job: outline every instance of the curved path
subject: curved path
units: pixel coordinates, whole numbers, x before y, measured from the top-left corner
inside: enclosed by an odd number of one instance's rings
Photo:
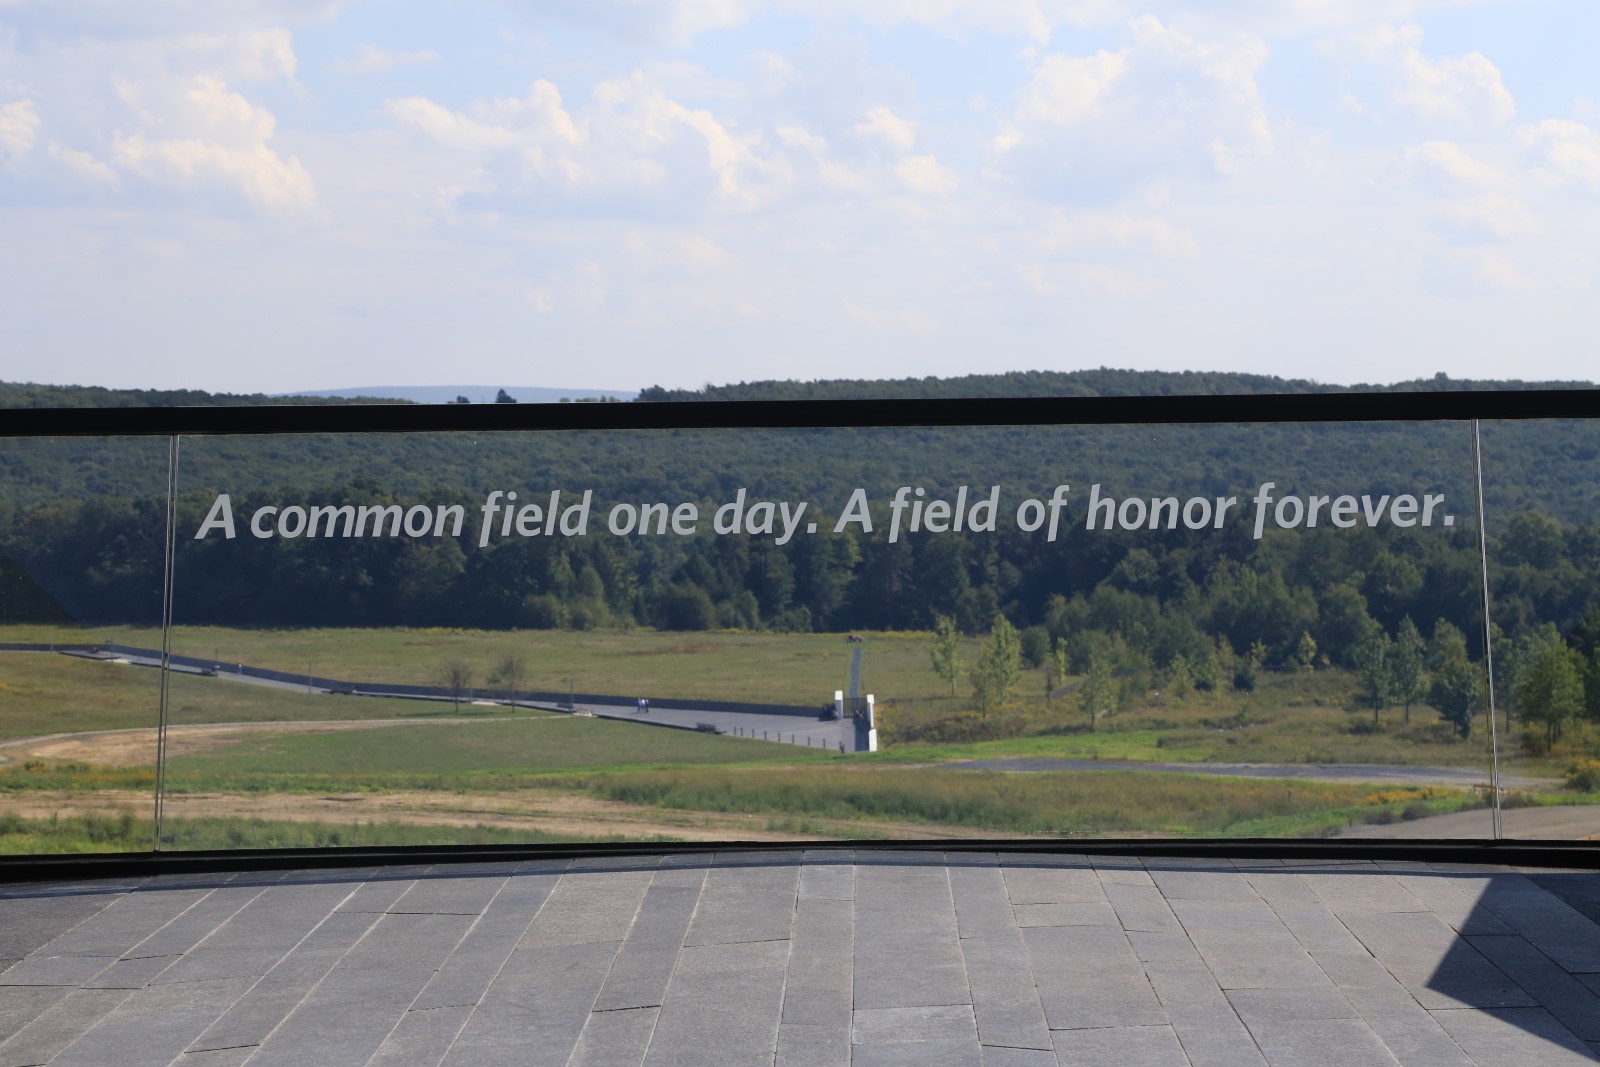
[[[1208,775],[1413,785],[1432,785],[1461,788],[1488,787],[1488,770],[1379,764],[1196,763],[1032,758],[998,758],[962,761],[936,765],[944,769],[1022,772],[1062,771],[1106,771],[1129,770]],[[1501,782],[1503,788],[1538,789],[1559,784],[1559,779],[1502,775]]]

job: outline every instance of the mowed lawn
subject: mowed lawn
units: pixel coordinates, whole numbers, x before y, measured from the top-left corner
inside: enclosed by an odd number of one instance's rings
[[[425,784],[447,788],[502,788],[511,780],[526,780],[551,773],[596,772],[693,764],[723,765],[754,761],[806,764],[840,759],[839,755],[794,746],[602,719],[553,715],[537,717],[453,723],[384,726],[327,733],[253,733],[200,754],[177,757],[169,762],[169,780],[197,788],[252,788],[252,782],[290,789],[298,780],[316,788],[385,789]]]
[[[848,690],[853,650],[863,651],[863,690],[903,700],[945,696],[947,686],[930,670],[929,635],[914,633],[869,634],[863,645],[852,645],[843,634],[622,631],[484,631],[409,629],[240,630],[211,627],[177,627],[174,632],[174,653],[351,681],[438,685],[444,662],[461,659],[473,671],[473,687],[489,691],[495,665],[510,654],[523,658],[527,668],[523,689],[562,692],[569,690],[614,695],[757,702],[814,706],[831,699],[835,690]],[[160,647],[159,630],[106,627],[92,632],[32,626],[0,627],[0,642],[109,641],[140,647]],[[975,662],[981,642],[968,639],[962,655]]]
[[[57,654],[0,652],[0,741],[62,733],[157,727],[160,707],[160,672],[155,669]],[[443,703],[314,694],[223,679],[173,674],[169,694],[171,724],[424,718],[452,715],[511,714],[508,709],[489,709]]]

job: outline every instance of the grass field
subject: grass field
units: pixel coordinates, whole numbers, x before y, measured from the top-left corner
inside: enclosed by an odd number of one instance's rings
[[[0,652],[0,741],[58,733],[157,726],[159,716],[159,672],[153,669],[62,655]],[[466,714],[511,714],[511,711],[377,698],[338,698],[193,675],[173,674],[170,687],[171,723],[421,718]]]
[[[381,788],[386,785],[411,787],[419,781],[449,782],[448,788],[499,788],[510,782],[527,782],[555,772],[606,773],[624,769],[665,767],[682,764],[717,765],[756,762],[806,765],[844,758],[821,750],[591,718],[553,716],[547,719],[388,727],[339,733],[252,735],[200,755],[174,758],[169,764],[169,777],[174,783],[195,782],[195,788],[254,788],[253,783],[269,777],[279,789],[299,779],[310,788]]]
[[[488,826],[432,826],[396,821],[339,824],[326,822],[255,819],[167,818],[163,820],[163,848],[183,850],[244,848],[385,847],[466,844],[550,844],[570,842],[577,839]],[[0,814],[0,855],[70,854],[148,851],[152,840],[152,821],[126,813],[29,820]],[[583,840],[614,841],[621,838],[606,836]]]
[[[848,685],[853,647],[840,634],[688,633],[645,631],[483,631],[382,629],[243,630],[182,626],[174,628],[174,653],[345,680],[437,685],[442,663],[459,658],[473,668],[476,687],[487,687],[494,664],[507,655],[521,656],[527,663],[526,689],[564,692],[570,687],[582,692],[819,706]],[[944,695],[944,684],[930,671],[926,634],[872,634],[864,646],[863,691],[924,699]],[[0,642],[112,642],[144,648],[160,648],[160,634],[155,629],[109,628],[87,632],[58,627],[0,626]],[[970,639],[962,654],[974,661],[979,642]]]
[[[661,837],[699,819],[698,840],[749,823],[781,835],[892,836],[912,828],[930,835],[1299,836],[1333,833],[1348,823],[1422,817],[1480,803],[1468,794],[1443,790],[1126,771],[1006,774],[937,768],[949,760],[1020,757],[1176,762],[1372,763],[1487,768],[1487,728],[1460,742],[1427,707],[1386,710],[1375,728],[1371,711],[1354,706],[1355,679],[1341,670],[1262,675],[1254,692],[1133,693],[1125,709],[1087,729],[1071,693],[1046,699],[1041,671],[1025,671],[998,740],[904,743],[896,735],[976,724],[930,669],[925,634],[872,634],[864,647],[864,687],[878,694],[886,750],[874,756],[836,754],[741,739],[505,708],[329,696],[184,674],[170,678],[170,721],[175,724],[411,719],[414,723],[308,732],[290,727],[212,732],[205,744],[169,759],[166,783],[184,814],[170,824],[171,847],[304,844],[487,842]],[[852,648],[840,635],[618,632],[232,631],[180,630],[176,650],[209,658],[362,681],[437,683],[440,663],[458,657],[485,677],[496,659],[515,652],[530,664],[524,687],[603,692],[815,704],[846,684]],[[148,811],[154,772],[142,756],[118,765],[57,759],[14,760],[1,768],[0,853],[145,848],[150,827],[124,811]],[[0,653],[0,740],[70,732],[154,727],[160,675],[154,670],[49,654]],[[538,815],[521,815],[514,826],[494,814],[497,801],[517,793],[548,798],[552,807],[610,805],[628,813],[620,836],[568,819],[561,834],[545,837]],[[350,821],[319,817],[332,798],[449,796],[464,797],[450,825],[429,825],[410,814]],[[153,631],[71,631],[0,627],[0,641],[113,641],[149,647],[160,643]],[[228,818],[206,818],[206,798],[279,798],[270,818],[245,805]],[[1569,752],[1534,761],[1501,758],[1508,770],[1559,777]],[[58,819],[26,797],[82,797]],[[1590,743],[1583,727],[1570,744]],[[473,722],[427,722],[460,715]]]
[[[1476,803],[1457,794],[1424,789],[1383,790],[1365,786],[1316,782],[1207,777],[1124,771],[1007,774],[995,772],[886,768],[867,773],[846,766],[809,769],[772,769],[758,774],[735,768],[701,768],[612,774],[593,779],[587,787],[613,800],[698,810],[796,814],[835,818],[879,818],[983,829],[1002,835],[1304,836],[1326,832],[1375,812],[1421,802],[1430,814]]]

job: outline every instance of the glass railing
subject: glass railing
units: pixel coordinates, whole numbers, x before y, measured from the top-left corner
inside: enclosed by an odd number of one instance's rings
[[[145,850],[154,847],[163,674],[160,655],[166,563],[168,440],[158,437],[85,437],[81,438],[0,438],[0,854],[37,854]],[[152,655],[131,656],[126,645],[152,645]]]
[[[1477,467],[1480,425],[1466,418],[1410,420],[1347,395],[1274,422],[1272,398],[1235,399],[1219,417],[1202,398],[1140,406],[886,405],[876,426],[865,408],[626,405],[588,415],[528,408],[475,430],[459,411],[435,426],[415,412],[304,424],[259,411],[230,429],[208,415],[144,436],[0,438],[0,853],[311,846],[690,841],[1265,838],[1576,839],[1600,834],[1600,532],[1594,464],[1600,421],[1506,419],[1481,423],[1483,522]]]

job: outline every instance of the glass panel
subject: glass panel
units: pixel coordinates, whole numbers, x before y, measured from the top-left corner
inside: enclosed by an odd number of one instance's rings
[[[1230,835],[1487,836],[1488,732],[1431,684],[1430,652],[1461,630],[1467,671],[1482,658],[1470,431],[1462,424],[1284,425],[661,431],[193,438],[183,445],[176,593],[168,843],[172,847],[634,839]]]
[[[1600,556],[1600,486],[1595,459],[1600,455],[1600,420],[1531,420],[1484,422],[1482,432],[1494,644],[1495,698],[1501,733],[1504,837],[1519,839],[1595,839],[1600,836]]]
[[[98,438],[0,439],[0,854],[147,850],[152,846],[156,737],[159,720],[160,644],[168,442],[164,439]]]

